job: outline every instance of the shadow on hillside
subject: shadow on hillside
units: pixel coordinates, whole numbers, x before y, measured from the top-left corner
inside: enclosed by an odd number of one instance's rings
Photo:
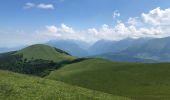
[[[14,55],[15,52],[9,52],[11,53],[6,53],[2,55],[0,55],[0,69],[5,70],[7,70],[20,73],[33,75],[37,76],[44,77],[50,73],[51,71],[56,70],[66,65],[76,63],[89,59],[90,58],[78,58],[72,61],[64,60],[66,61],[59,62],[57,63],[52,61],[40,59],[33,60],[35,59],[30,60],[23,58],[23,55]]]

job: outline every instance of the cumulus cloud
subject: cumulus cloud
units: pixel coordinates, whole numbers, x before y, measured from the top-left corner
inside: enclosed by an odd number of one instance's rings
[[[170,8],[164,9],[160,9],[162,8],[158,7],[152,10],[147,13],[142,13],[140,18],[141,20],[142,21],[137,21],[137,23],[141,23],[143,24],[138,30],[142,31],[140,32],[144,34],[148,33],[147,34],[146,36],[159,37],[161,37],[170,36],[170,29],[169,31],[170,27]],[[137,27],[137,25],[134,26]]]
[[[25,4],[24,7],[26,9],[32,8],[36,6],[34,3],[29,2]]]
[[[34,8],[43,9],[52,9],[50,10],[55,9],[54,5],[52,4],[47,4],[43,3],[37,4],[30,2],[29,2],[25,4],[24,7],[26,9]]]
[[[120,14],[118,10],[115,10],[112,15],[113,18],[120,17]]]
[[[80,40],[88,42],[95,42],[95,41],[103,39],[108,40],[119,40],[130,37],[132,38],[149,37],[159,37],[157,38],[170,36],[170,8],[166,9],[162,9],[159,7],[150,11],[143,13],[137,17],[131,17],[125,22],[119,21],[113,26],[105,24],[101,25],[101,27],[97,28],[92,27],[86,30],[77,30],[70,26],[65,24],[57,25],[47,25],[44,30],[33,32],[27,32],[32,34],[28,34],[25,32],[14,32],[17,34],[1,34],[0,41],[0,45],[5,45],[7,44],[2,44],[4,40],[5,41],[9,41],[7,40],[15,41],[19,44],[20,43],[34,43],[46,41],[53,39],[67,39]],[[5,30],[3,33],[8,31]],[[13,33],[14,31],[9,32]],[[25,41],[26,42],[21,42],[21,41]],[[20,33],[22,34],[18,34],[16,33]],[[30,5],[31,7],[31,4],[27,4]],[[14,39],[14,40],[10,40],[12,39]],[[10,43],[13,44],[13,42]]]
[[[58,30],[56,26],[52,25],[50,26],[46,26],[47,30],[51,33],[56,33]]]
[[[93,28],[89,28],[91,29],[88,29],[88,33],[92,33],[93,34],[98,35],[98,33],[97,29]]]
[[[159,7],[158,7],[152,10],[147,13],[143,13],[138,17],[131,17],[126,21],[128,22],[117,21],[117,22],[115,26],[110,26],[106,24],[104,24],[99,28],[90,28],[86,30],[75,30],[71,27],[66,26],[68,25],[63,24],[62,23],[60,27],[52,27],[51,25],[51,29],[47,28],[50,33],[50,31],[56,34],[60,34],[60,38],[64,38],[67,39],[67,38],[71,39],[82,40],[91,42],[92,41],[96,41],[101,39],[112,40],[119,40],[130,37],[132,38],[149,37],[163,37],[170,36],[170,8],[166,9],[162,9]],[[120,16],[120,14],[115,14],[115,16]]]
[[[67,39],[80,40],[88,42],[94,42],[98,40],[104,39],[109,40],[117,40],[121,39],[125,37],[128,37],[126,36],[130,34],[128,33],[130,33],[128,29],[123,23],[120,23],[118,24],[114,27],[108,26],[110,25],[104,24],[100,27],[102,28],[96,29],[97,28],[92,28],[85,30],[75,30],[71,27],[68,26],[64,24],[61,24],[59,27],[55,26],[51,25],[53,26],[47,26],[46,28],[48,33],[46,35],[48,34],[50,37],[50,35],[55,37],[58,38],[63,39]]]
[[[54,8],[53,4],[48,4],[40,3],[42,4],[38,4],[37,7],[37,8],[44,9],[54,9]]]
[[[60,28],[61,32],[66,33],[74,33],[74,32],[73,28],[68,26],[64,24],[61,24],[61,30]]]
[[[54,33],[75,33],[72,27],[70,27],[64,24],[60,24],[62,25],[60,27],[54,26],[56,25],[46,26],[46,27],[49,32]]]
[[[170,25],[170,8],[166,9],[164,9],[164,10],[159,7],[157,7],[157,8],[152,10],[148,13],[142,13],[142,17],[145,23],[148,24],[155,26],[160,25],[166,25],[164,26],[169,25]]]
[[[127,23],[130,25],[133,25],[138,26],[142,24],[140,21],[141,20],[137,17],[131,17],[129,18]]]

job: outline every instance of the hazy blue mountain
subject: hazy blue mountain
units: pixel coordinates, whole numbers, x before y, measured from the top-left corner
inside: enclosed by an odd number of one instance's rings
[[[170,37],[167,37],[163,38],[157,38],[151,39],[147,38],[133,39],[127,39],[116,42],[112,42],[112,44],[104,42],[98,43],[97,46],[98,47],[96,50],[100,50],[99,48],[104,48],[102,49],[103,54],[98,54],[97,57],[100,57],[108,59],[117,61],[134,62],[166,62],[170,62]],[[102,46],[100,45],[99,44],[99,43],[103,45]],[[96,52],[98,53],[100,51]],[[116,50],[117,52],[114,51]],[[110,45],[107,45],[108,44]],[[107,47],[108,46],[110,47]],[[105,52],[107,53],[104,53]]]
[[[48,42],[47,44],[54,47],[61,49],[69,53],[74,56],[83,57],[89,56],[92,57],[100,57],[108,59],[117,61],[132,62],[153,62],[159,59],[150,59],[149,57],[145,58],[146,57],[139,57],[135,55],[131,55],[138,51],[143,50],[138,47],[140,47],[147,43],[149,41],[151,41],[150,38],[141,38],[137,39],[127,38],[119,41],[118,41],[100,40],[95,43],[91,46],[89,45],[92,45],[81,41],[69,40],[53,40]],[[138,50],[138,48],[140,49],[141,50]],[[141,47],[143,48],[145,47]]]
[[[11,50],[8,48],[0,48],[0,53],[7,52]]]
[[[107,54],[103,54],[94,56],[92,57],[102,58],[114,61],[125,62],[133,62],[148,63],[155,63],[160,61],[149,59],[139,58],[132,56],[119,53],[105,53]]]
[[[47,43],[47,44],[54,47],[58,48],[65,51],[74,56],[82,57],[88,55],[87,51],[79,46],[80,44],[79,45],[73,40],[52,40]]]
[[[133,46],[134,45],[140,45],[148,41],[150,39],[148,38],[143,38],[137,39],[127,38],[119,41],[115,41],[101,40],[98,41],[88,49],[89,54],[92,55],[98,55],[107,53],[111,53],[111,54],[113,53],[120,52],[128,48],[129,47]]]
[[[134,53],[140,51],[141,51],[143,50],[141,49],[146,47],[144,46],[145,47],[141,47],[146,44],[153,39],[151,38],[142,38],[136,39],[126,38],[128,39],[124,39],[119,41],[114,42],[112,41],[100,41],[95,44],[96,47],[99,47],[95,50],[98,51],[96,50],[101,50],[101,52],[97,52],[98,54],[91,56],[94,57],[99,57],[115,61],[126,62],[142,62],[147,63],[158,62],[158,59],[152,59],[148,57],[148,58],[135,56]],[[102,49],[99,49],[100,48]],[[95,51],[94,52],[95,54]]]
[[[20,46],[11,48],[7,48],[3,47],[5,48],[0,48],[0,53],[8,52],[13,51],[19,50],[25,47],[26,46]]]
[[[89,55],[93,55],[102,54],[108,52],[113,51],[112,46],[114,43],[113,41],[105,40],[100,40],[98,41],[91,46],[88,50]]]
[[[88,43],[83,41],[77,40],[69,40],[72,41],[75,43],[81,48],[85,50],[86,50],[92,45],[94,44],[92,43]]]
[[[147,42],[141,45],[136,45],[132,46],[121,52],[123,54],[129,55],[139,58],[151,59],[155,60],[164,61],[168,61],[169,63],[170,59],[170,37],[165,37],[167,38],[159,38],[150,40]]]

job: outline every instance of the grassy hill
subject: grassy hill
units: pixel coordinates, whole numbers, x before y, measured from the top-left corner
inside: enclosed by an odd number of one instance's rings
[[[99,59],[90,59],[81,62],[65,66],[58,70],[54,71],[48,76],[45,78],[51,79],[58,80],[71,84],[79,86],[96,90],[116,95],[121,96],[131,97],[137,100],[169,100],[170,98],[170,63],[150,64],[128,63],[123,63],[113,62],[105,60]]]
[[[67,53],[66,52],[56,48],[51,47],[46,45],[40,44],[35,44],[37,45],[33,45],[21,50],[14,54],[22,54],[24,58],[31,60],[38,59],[48,60],[52,61],[59,62],[66,60],[71,60],[75,59],[75,58],[71,56]]]
[[[0,71],[0,99],[4,99],[11,100],[11,98],[17,99],[21,97],[26,100],[36,98],[39,100],[46,99],[50,99],[60,98],[64,100],[71,96],[71,99],[73,100],[81,98],[81,100],[97,99],[102,100],[112,100],[127,99],[120,97],[125,97],[132,98],[138,100],[170,100],[170,63],[149,64],[133,63],[128,63],[114,62],[106,60],[100,59],[84,59],[86,58],[78,59],[71,56],[67,53],[61,50],[50,47],[50,46],[38,44],[31,46],[19,51],[0,54],[0,69],[7,70],[27,74],[35,75],[44,77],[47,79],[44,79],[17,74],[9,72]],[[67,85],[58,81],[60,81],[74,85],[74,86]],[[75,86],[87,88],[92,90],[83,89]],[[112,95],[100,93],[102,92],[112,94]],[[102,98],[107,95],[107,98]],[[96,92],[100,90],[101,92]],[[57,82],[53,81],[57,80]],[[94,92],[93,90],[97,90]],[[114,97],[111,96],[115,95]]]
[[[130,100],[130,99],[122,97],[110,95],[110,94],[100,92],[74,86],[65,84],[65,83],[60,82],[36,77],[13,73],[12,72],[4,71],[0,70],[0,100]]]
[[[30,74],[39,76],[43,76],[47,75],[51,70],[59,69],[58,68],[63,66],[63,65],[71,62],[75,60],[76,58],[70,55],[66,52],[59,49],[55,48],[45,45],[41,44],[36,44],[38,45],[33,45],[18,51],[11,52],[7,53],[0,54],[0,69],[13,71],[16,72],[27,74]]]

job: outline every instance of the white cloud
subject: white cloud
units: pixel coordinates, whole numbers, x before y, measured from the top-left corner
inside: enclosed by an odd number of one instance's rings
[[[159,7],[152,10],[147,13],[142,13],[141,16],[137,17],[130,17],[125,23],[121,21],[117,21],[117,24],[114,26],[110,26],[106,24],[104,24],[99,28],[98,29],[94,28],[90,28],[86,30],[81,31],[79,30],[74,30],[74,29],[63,24],[59,27],[57,27],[58,32],[55,33],[62,33],[60,37],[60,38],[82,40],[90,42],[90,41],[93,42],[101,39],[112,40],[119,40],[130,37],[132,38],[149,37],[163,37],[170,36],[170,8],[166,9],[160,9]]]
[[[101,39],[114,40],[119,40],[123,38],[128,36],[130,32],[129,31],[127,27],[122,23],[118,23],[115,27],[110,27],[109,25],[105,24],[102,25],[101,28],[98,29],[94,28],[90,28],[86,30],[81,31],[79,30],[74,30],[73,28],[66,26],[68,25],[63,24],[62,23],[60,27],[54,26],[53,25],[51,26],[46,27],[48,32],[50,32],[45,35],[49,34],[47,35],[51,36],[49,35],[56,37],[56,38],[65,39],[69,39],[80,40],[88,42],[94,42]],[[59,36],[57,35],[60,34]]]
[[[3,41],[7,41],[9,40],[14,41],[19,44],[20,43],[32,43],[46,41],[53,39],[67,39],[80,40],[88,42],[94,42],[101,39],[112,40],[119,40],[130,37],[134,38],[147,37],[163,37],[170,36],[170,8],[166,9],[162,9],[158,7],[152,10],[147,13],[142,13],[140,16],[136,17],[131,17],[126,21],[128,22],[117,21],[117,23],[113,26],[112,26],[105,24],[101,25],[101,27],[97,28],[92,27],[86,30],[76,30],[72,27],[65,24],[64,24],[59,25],[61,26],[53,25],[46,26],[46,29],[40,31],[32,32],[27,32],[32,34],[27,34],[20,31],[21,32],[16,32],[16,34],[8,35],[10,34],[1,34],[0,41],[0,45],[6,45],[5,43],[3,44]],[[12,34],[15,31],[11,31]],[[5,31],[3,32],[9,32],[7,31],[9,30]],[[18,34],[18,33],[22,33],[23,34]],[[13,43],[12,41],[11,44]]]
[[[130,33],[129,28],[128,30],[128,26],[127,28],[124,23],[119,23],[115,26],[114,30],[115,32],[121,34],[125,34]]]
[[[137,26],[141,25],[141,22],[140,22],[138,17],[132,17],[134,18],[131,17],[129,18],[127,23],[130,25],[137,25]]]
[[[46,26],[46,27],[49,32],[54,33],[75,33],[75,32],[72,27],[70,27],[64,24],[60,24],[62,25],[60,27],[54,26],[56,25]]]
[[[64,33],[74,33],[74,32],[73,28],[68,26],[64,24],[61,24],[61,28],[60,31]]]
[[[158,8],[152,10],[148,13],[142,13],[142,17],[145,23],[148,24],[155,26],[160,25],[166,25],[164,26],[169,25],[170,25],[170,8],[162,10],[160,7],[156,7]]]
[[[158,7],[152,10],[147,13],[142,13],[140,18],[141,20],[140,22],[139,20],[135,22],[140,23],[144,24],[139,28],[138,27],[138,31],[146,37],[148,36],[153,37],[163,37],[170,36],[170,22],[169,24],[170,20],[170,8],[164,9],[160,9],[162,8]],[[137,25],[134,25],[134,27],[137,27]]]
[[[56,26],[52,25],[50,26],[46,26],[47,30],[51,33],[56,33],[58,30]]]
[[[118,10],[115,10],[112,15],[113,18],[120,17],[120,14]]]
[[[25,4],[24,7],[26,9],[32,8],[36,6],[34,3],[29,2]]]
[[[26,9],[34,8],[43,9],[51,9],[51,10],[55,9],[54,5],[52,4],[47,4],[43,3],[37,4],[30,2],[29,2],[25,4],[24,7]]]
[[[48,4],[40,3],[42,4],[38,4],[37,7],[37,8],[44,9],[55,9],[53,5],[54,4]]]
[[[93,28],[89,28],[91,29],[88,29],[88,33],[92,33],[93,34],[98,35],[98,33],[97,29]]]

